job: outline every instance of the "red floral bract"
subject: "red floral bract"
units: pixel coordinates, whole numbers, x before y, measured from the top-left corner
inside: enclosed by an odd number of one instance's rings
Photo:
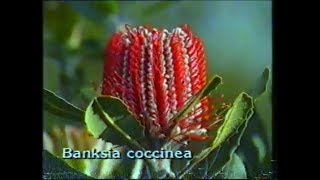
[[[205,86],[207,80],[206,63],[206,59],[204,49],[201,40],[193,34],[186,25],[175,28],[172,32],[162,29],[158,30],[150,27],[130,27],[126,25],[127,32],[119,32],[113,35],[106,49],[105,63],[104,68],[102,94],[116,96],[125,102],[136,118],[142,125],[146,127],[151,135],[158,138],[172,138],[178,140],[194,139],[195,140],[203,140],[207,138],[205,135],[210,125],[213,113],[211,98],[207,97],[203,98],[200,102],[189,115],[179,122],[172,131],[168,130],[172,122],[171,119],[187,102]]]

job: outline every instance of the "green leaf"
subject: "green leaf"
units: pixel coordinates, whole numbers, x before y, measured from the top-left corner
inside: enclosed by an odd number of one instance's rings
[[[223,158],[227,157],[223,164],[227,163],[229,159],[228,156],[230,157],[237,147],[239,145],[241,137],[244,131],[248,121],[253,113],[253,100],[250,96],[245,93],[241,93],[236,99],[231,107],[226,114],[224,122],[218,130],[217,135],[210,147],[206,148],[202,152],[195,156],[179,174],[178,177],[181,178],[188,173],[197,165],[210,154],[209,159],[216,159],[214,154],[213,150],[217,148],[224,148],[223,144],[230,142],[233,144],[230,144],[233,148],[228,147],[227,151],[228,150],[232,150]],[[209,167],[209,174],[213,174],[212,170]],[[238,134],[238,136],[234,135]],[[216,167],[218,166],[212,165]]]
[[[225,117],[224,123],[222,125],[219,129],[217,133],[217,135],[212,144],[212,148],[215,148],[219,146],[238,131],[239,127],[245,122],[250,119],[250,118],[253,114],[253,99],[249,95],[245,93],[241,93],[236,99],[233,104],[231,108],[230,108]]]
[[[208,175],[210,177],[214,177],[220,174],[220,171],[223,170],[226,165],[231,159],[233,155],[240,145],[241,144],[240,142],[244,133],[246,130],[249,121],[247,120],[237,129],[238,133],[230,137],[227,141],[214,152],[211,153],[208,157],[209,161],[210,159],[207,176]]]
[[[245,164],[247,168],[247,174],[248,178],[252,178],[270,176],[272,166],[271,162],[272,156],[272,137],[271,139],[272,131],[272,105],[271,98],[272,90],[271,92],[272,81],[271,70],[267,67],[256,83],[257,84],[255,88],[251,90],[255,96],[255,112],[248,126],[246,131],[243,136],[241,144],[237,150],[237,154],[243,159]]]
[[[254,112],[253,109],[253,99],[245,93],[241,93],[236,99],[231,107],[225,116],[225,120],[221,127],[219,128],[216,139],[213,142],[212,147],[220,147],[217,153],[219,154],[213,154],[208,158],[212,159],[215,157],[213,162],[210,162],[208,173],[208,177],[214,177],[218,175],[221,170],[223,170],[226,165],[231,159],[233,154],[236,150],[240,144],[240,141],[245,130],[247,126],[249,120]]]
[[[128,110],[128,107],[119,99],[114,97],[108,96],[101,96],[103,97],[98,97],[93,100],[88,107],[85,114],[85,121],[87,125],[88,130],[93,136],[97,138],[101,138],[114,144],[121,145],[132,145],[136,148],[142,148],[136,139],[140,139],[144,138],[144,130],[142,126],[138,122]]]
[[[272,76],[271,69],[268,67],[266,67],[261,75],[262,76],[259,76],[255,83],[254,87],[249,91],[252,96],[256,98],[257,97],[268,91],[271,91],[272,83]]]
[[[106,123],[102,120],[101,119],[99,115],[95,111],[96,108],[98,108],[95,102],[95,100],[93,100],[89,105],[85,113],[85,122],[88,130],[95,138],[99,138],[100,136],[107,127]],[[109,141],[108,139],[107,141]]]
[[[49,112],[58,116],[68,119],[80,122],[84,121],[83,120],[84,111],[68,102],[51,91],[47,90],[48,89],[43,89],[43,97],[44,109]]]
[[[272,100],[271,96],[272,92],[272,81],[271,72],[269,68],[266,68],[262,76],[264,77],[265,81],[264,90],[255,100],[255,106],[257,115],[261,120],[262,126],[263,126],[266,133],[269,147],[273,146],[272,145],[272,104],[271,100]]]
[[[172,119],[173,124],[177,124],[174,122],[176,122],[187,115],[195,105],[197,105],[202,98],[209,95],[221,84],[222,84],[222,78],[219,76],[216,76],[212,77],[205,87],[195,96],[190,99],[186,104]]]
[[[226,164],[224,168],[217,178],[220,179],[247,179],[246,169],[244,164],[241,158],[235,153],[233,153],[233,154],[230,161]]]
[[[221,146],[214,150],[208,155],[204,157],[207,162],[202,161],[202,162],[193,169],[190,173],[191,175],[192,173],[192,178],[206,178],[204,179],[213,178],[218,178],[215,176],[220,175],[220,172],[226,165],[230,160],[233,154],[239,146],[244,132],[245,132],[247,125],[249,121],[247,121],[239,127],[238,132],[238,133],[232,136]],[[202,173],[198,173],[201,171],[202,169]]]
[[[208,163],[208,165],[206,165],[203,161],[191,171],[192,174],[199,175],[195,177],[192,178],[199,178],[203,176],[205,177],[212,178],[216,178],[216,176],[220,174],[220,172],[226,165],[230,160],[233,154],[239,146],[244,132],[245,132],[247,125],[249,121],[247,120],[246,122],[241,125],[238,129],[238,133],[237,133],[230,137],[227,141],[223,143],[223,145],[218,147],[217,149],[213,150],[207,156],[207,153],[203,153],[199,155],[196,156],[199,158],[203,158],[207,159]],[[205,165],[206,167],[206,173],[201,175],[202,174],[197,173],[200,169],[204,169]]]
[[[144,139],[144,129],[133,116],[128,109],[128,107],[119,99],[114,97],[108,96],[100,96],[102,97],[97,97],[91,102],[86,111],[85,120],[89,132],[93,134],[97,138],[101,138],[106,141],[112,142],[114,144],[119,145],[123,145],[131,147],[131,149],[138,149],[145,150],[137,141],[137,139]],[[129,178],[130,176],[135,177],[139,177],[142,173],[142,164],[137,160],[132,160],[124,157],[123,161],[120,166],[111,172],[110,176],[121,177]]]
[[[77,171],[69,166],[64,162],[45,150],[43,150],[43,175],[42,173],[43,179],[94,179],[81,173]]]

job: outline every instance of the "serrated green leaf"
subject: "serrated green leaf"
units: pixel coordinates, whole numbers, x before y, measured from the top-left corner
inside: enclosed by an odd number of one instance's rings
[[[238,133],[232,136],[221,146],[215,149],[211,149],[211,147],[210,147],[206,149],[195,157],[194,160],[200,160],[206,159],[208,160],[208,164],[204,163],[203,161],[193,168],[191,172],[193,178],[215,178],[224,167],[230,160],[233,154],[236,150],[240,144],[240,141],[246,129],[247,125],[249,121],[247,121],[241,125],[238,129]],[[206,170],[205,174],[198,174],[199,168],[204,169],[202,168],[206,168]],[[192,163],[191,161],[190,164]]]
[[[267,91],[271,91],[272,83],[272,76],[271,69],[268,67],[266,67],[263,72],[258,78],[255,82],[255,86],[250,89],[249,90],[250,94],[255,98],[261,95],[265,92]]]
[[[188,173],[197,165],[204,159],[209,155],[213,156],[213,150],[228,142],[234,142],[230,145],[233,146],[231,153],[226,155],[230,157],[235,150],[238,145],[239,145],[242,134],[244,131],[248,121],[253,113],[253,100],[250,96],[245,93],[241,93],[236,99],[231,107],[228,111],[225,117],[224,123],[222,125],[218,130],[217,135],[210,147],[207,148],[193,158],[183,170],[179,173],[178,177],[181,178]],[[209,174],[213,173],[212,170],[208,169]],[[230,137],[234,139],[234,141],[231,141]],[[228,157],[224,164],[228,162]],[[239,136],[235,136],[238,132]]]
[[[114,97],[108,96],[102,96],[94,99],[87,109],[85,119],[88,129],[95,137],[98,137],[117,145],[121,145],[128,146],[132,149],[136,149],[145,150],[143,146],[141,146],[137,140],[145,138],[144,133],[144,129],[128,110],[128,107],[119,99]],[[127,165],[120,169],[114,172],[118,174],[122,174],[121,177],[123,176],[127,177],[132,175],[136,176],[138,174],[127,170],[128,166]],[[152,167],[159,163],[155,163],[149,159],[145,161]],[[161,168],[168,169],[167,165],[165,167],[159,167]],[[150,168],[154,171],[159,169]]]
[[[220,172],[226,165],[230,160],[233,154],[239,146],[244,132],[245,132],[247,125],[249,121],[247,121],[239,127],[238,132],[238,133],[232,136],[221,146],[214,150],[207,156],[205,158],[208,162],[208,164],[204,163],[203,161],[196,166],[191,172],[193,178],[202,178],[206,179],[217,178],[217,176],[220,175]],[[205,168],[206,168],[206,172],[202,174],[198,173],[200,167],[201,169]]]
[[[253,109],[253,99],[245,93],[241,93],[236,99],[231,107],[225,116],[225,120],[221,127],[219,128],[216,139],[213,142],[212,147],[217,147],[221,146],[217,155],[209,155],[215,157],[214,161],[210,163],[208,171],[208,176],[213,177],[217,176],[220,172],[226,165],[231,159],[233,154],[240,144],[240,141],[245,130],[247,126],[249,120],[254,112]],[[223,146],[220,145],[223,144]]]
[[[224,122],[218,130],[217,135],[212,144],[212,147],[215,148],[219,146],[223,143],[234,134],[237,133],[238,128],[246,121],[250,119],[250,118],[253,114],[253,99],[249,95],[245,93],[241,93],[236,99],[233,104],[232,106],[226,114]]]
[[[219,176],[220,171],[223,170],[227,163],[231,160],[232,156],[235,152],[239,146],[243,135],[247,127],[249,121],[247,119],[238,129],[238,133],[232,136],[221,146],[217,150],[217,151],[211,153],[208,157],[211,161],[210,160],[207,176],[215,178],[218,174]]]
[[[221,173],[215,178],[222,179],[247,179],[246,169],[244,164],[241,158],[235,153],[233,153],[233,154],[230,161],[227,163]]]
[[[83,119],[84,111],[68,102],[51,91],[47,90],[48,89],[43,89],[43,97],[44,109],[49,112],[58,116],[60,116],[64,118],[80,122],[83,122]]]
[[[42,175],[43,179],[94,179],[90,177],[77,171],[69,166],[64,162],[45,150],[43,150],[43,173]]]
[[[101,120],[100,116],[96,113],[95,109],[98,108],[99,108],[94,101],[96,100],[91,101],[91,102],[86,110],[85,115],[85,120],[86,126],[90,134],[91,133],[95,138],[99,138],[100,136],[107,127],[106,123],[102,120]]]
[[[181,110],[177,113],[175,115],[172,119],[173,124],[179,120],[187,115],[195,105],[199,103],[200,100],[204,97],[210,95],[221,83],[222,85],[222,78],[219,76],[215,76],[213,77],[212,77],[205,87],[195,96],[191,98]]]
[[[119,99],[114,97],[108,96],[101,96],[103,97],[98,97],[93,100],[88,107],[85,114],[85,121],[87,125],[88,131],[93,134],[93,136],[97,138],[99,137],[114,144],[121,145],[133,145],[136,149],[138,146],[141,150],[142,146],[135,140],[144,138],[144,130],[142,126],[138,122],[128,110],[127,106]]]
[[[245,164],[247,168],[247,174],[248,178],[253,178],[265,176],[269,176],[271,171],[272,166],[271,162],[272,156],[271,157],[272,149],[272,137],[271,139],[272,131],[272,101],[271,97],[272,91],[271,92],[272,82],[271,70],[267,67],[256,83],[257,85],[251,90],[255,97],[254,106],[255,104],[255,112],[248,126],[246,131],[243,136],[241,144],[237,150],[238,155],[243,159]]]
[[[269,147],[272,148],[272,101],[272,96],[271,98],[272,92],[272,81],[271,70],[268,68],[266,68],[262,76],[264,79],[265,84],[264,86],[264,90],[255,100],[254,105],[255,103],[256,112],[259,117],[261,120],[262,126],[264,127],[267,137]]]

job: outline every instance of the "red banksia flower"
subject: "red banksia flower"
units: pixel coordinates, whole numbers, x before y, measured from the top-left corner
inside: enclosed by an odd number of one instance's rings
[[[125,102],[136,118],[148,131],[153,137],[162,138],[174,139],[179,141],[192,139],[195,140],[205,140],[208,136],[205,135],[212,121],[213,111],[212,99],[208,97],[203,98],[197,106],[182,120],[172,128],[172,117],[195,95],[205,86],[207,81],[206,60],[204,49],[201,40],[193,34],[189,28],[185,25],[174,29],[171,33],[164,29],[156,29],[149,27],[130,27],[126,25],[126,32],[119,32],[113,35],[106,49],[105,63],[104,68],[102,94],[107,95],[116,96]]]

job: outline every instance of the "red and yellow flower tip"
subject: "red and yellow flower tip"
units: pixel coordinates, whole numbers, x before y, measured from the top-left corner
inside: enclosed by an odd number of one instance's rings
[[[136,118],[148,131],[153,137],[162,138],[174,139],[179,141],[184,140],[203,140],[207,139],[206,133],[209,127],[212,123],[213,109],[212,99],[208,97],[203,98],[200,102],[187,116],[171,129],[173,123],[172,118],[186,103],[204,87],[207,81],[206,60],[203,44],[199,38],[195,36],[187,25],[180,26],[174,29],[170,32],[165,29],[156,29],[149,26],[130,27],[126,24],[126,32],[119,32],[113,35],[105,51],[105,60],[103,78],[102,94],[107,95],[116,96],[125,102]]]

